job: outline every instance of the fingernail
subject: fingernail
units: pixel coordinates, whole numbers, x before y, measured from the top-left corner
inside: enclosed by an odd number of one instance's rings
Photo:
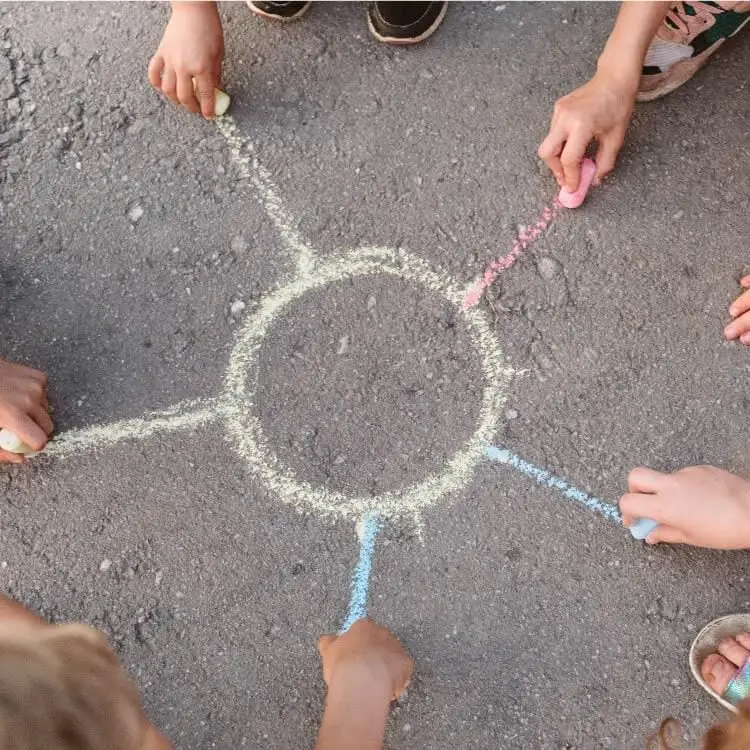
[[[744,333],[740,338],[741,343],[746,344],[744,345],[750,344],[750,333]]]
[[[732,317],[736,317],[737,315],[737,310],[734,306],[730,306],[729,311],[730,316]]]
[[[733,328],[730,324],[730,326],[727,326],[724,330],[724,334],[725,338],[730,340],[734,338],[733,333]]]

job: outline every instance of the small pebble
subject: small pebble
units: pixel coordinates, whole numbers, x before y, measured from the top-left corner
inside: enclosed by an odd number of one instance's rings
[[[236,300],[231,303],[230,310],[232,316],[236,317],[242,314],[246,307],[246,304],[241,300]]]
[[[104,558],[100,564],[98,569],[102,572],[105,572],[109,570],[112,564],[111,560],[107,558]]]
[[[56,52],[58,56],[66,58],[72,57],[75,51],[73,45],[67,42],[63,42],[57,47]]]
[[[248,249],[248,244],[244,238],[240,234],[232,238],[230,245],[231,250],[236,253],[241,253]]]
[[[128,217],[130,221],[134,224],[138,222],[142,217],[144,213],[144,209],[138,204],[134,204],[128,211]]]
[[[559,262],[548,256],[542,256],[539,260],[537,266],[539,274],[546,282],[551,280],[560,274],[561,266]]]
[[[505,414],[507,419],[512,420],[514,420],[518,418],[519,414],[518,410],[512,409],[508,409]]]
[[[14,118],[18,117],[21,113],[21,103],[19,97],[15,97],[7,100],[7,109],[10,116]]]

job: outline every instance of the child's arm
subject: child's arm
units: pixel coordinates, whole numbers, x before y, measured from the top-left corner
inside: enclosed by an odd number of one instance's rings
[[[214,88],[220,88],[224,46],[222,25],[215,2],[174,2],[172,4],[172,13],[157,51],[150,63],[148,73],[150,83],[157,89],[162,91],[173,103],[183,106],[191,112],[200,113],[207,118],[214,117]]]
[[[49,407],[47,397],[47,376],[40,371],[0,359],[0,428],[6,428],[35,450],[42,450],[53,431],[53,424],[49,414]],[[24,456],[0,450],[0,462],[20,463],[24,461]]]
[[[559,183],[575,192],[579,183],[581,162],[591,141],[598,140],[596,185],[613,169],[632,114],[644,60],[650,44],[671,5],[671,2],[644,2],[631,0],[623,2],[613,30],[598,61],[596,74],[590,81],[558,101],[555,106],[549,132],[537,153],[549,166]]]
[[[365,619],[358,621],[342,636],[324,636],[318,645],[323,662],[324,678],[329,688],[324,715],[315,750],[381,750],[390,704],[404,692],[410,682],[414,664],[397,639],[385,628]]]

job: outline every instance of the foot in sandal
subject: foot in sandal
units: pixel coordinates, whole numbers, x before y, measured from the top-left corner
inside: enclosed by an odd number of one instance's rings
[[[706,625],[696,637],[691,647],[689,657],[690,670],[698,684],[727,709],[737,713],[739,704],[750,697],[750,613],[740,613],[723,616]]]
[[[712,690],[733,705],[737,704],[750,696],[750,633],[746,632],[725,638],[718,643],[717,652],[710,654],[704,659],[700,669],[703,678]]]

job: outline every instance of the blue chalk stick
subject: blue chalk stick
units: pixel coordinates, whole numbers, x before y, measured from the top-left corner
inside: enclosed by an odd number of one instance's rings
[[[638,540],[645,540],[646,538],[659,524],[658,522],[647,518],[639,518],[629,528],[630,531],[633,537]]]

